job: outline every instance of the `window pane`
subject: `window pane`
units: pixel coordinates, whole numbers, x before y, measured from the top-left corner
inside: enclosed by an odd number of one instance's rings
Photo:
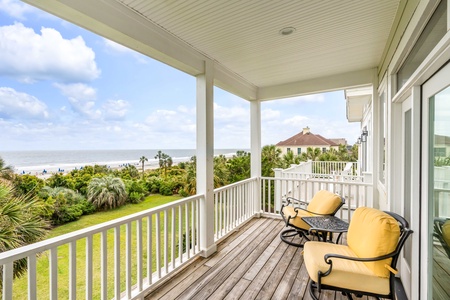
[[[450,86],[430,99],[430,155],[429,200],[430,214],[432,217],[433,226],[431,227],[432,233],[429,246],[431,250],[433,264],[432,265],[432,276],[430,279],[433,286],[433,299],[450,299],[450,290],[446,283],[450,282],[450,179],[450,157],[445,157],[441,156],[441,149],[450,149]]]
[[[425,27],[419,38],[400,69],[397,74],[397,92],[403,86],[417,68],[431,51],[438,43],[447,31],[447,0],[442,0],[431,18]]]

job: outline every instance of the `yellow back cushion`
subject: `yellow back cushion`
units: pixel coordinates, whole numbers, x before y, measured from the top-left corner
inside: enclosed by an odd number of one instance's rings
[[[341,205],[341,197],[338,195],[333,193],[326,190],[322,190],[317,192],[308,205],[306,210],[319,214],[333,214],[337,208]]]
[[[400,232],[400,228],[397,221],[389,215],[379,210],[365,207],[360,207],[355,212],[350,223],[347,238],[348,245],[357,256],[363,258],[372,258],[388,254],[394,251],[398,243]],[[391,265],[391,258],[374,262],[368,262],[364,264],[379,277],[389,277],[389,270],[384,267],[385,264]]]
[[[443,238],[446,243],[446,244],[450,246],[450,220],[447,220],[442,226],[442,230]]]

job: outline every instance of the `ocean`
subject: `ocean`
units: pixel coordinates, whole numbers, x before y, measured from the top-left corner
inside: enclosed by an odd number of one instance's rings
[[[68,172],[74,169],[82,167],[86,165],[106,165],[112,167],[119,167],[125,164],[130,164],[138,166],[140,157],[144,156],[149,160],[144,164],[147,166],[154,166],[158,165],[158,160],[154,158],[159,150],[149,149],[135,149],[133,150],[94,150],[42,151],[0,151],[0,156],[5,160],[6,164],[14,167],[16,173],[29,173],[34,174],[46,170],[47,172],[62,171]],[[174,163],[183,161],[187,161],[196,154],[196,149],[161,149],[162,152],[167,154],[172,157]],[[229,156],[234,154],[239,150],[250,151],[247,149],[217,149],[213,152],[217,155],[223,154]]]

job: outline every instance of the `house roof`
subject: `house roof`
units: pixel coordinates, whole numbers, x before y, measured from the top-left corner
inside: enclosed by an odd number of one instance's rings
[[[260,99],[267,100],[341,89],[373,83],[393,54],[387,50],[389,45],[398,40],[400,15],[414,11],[417,2],[401,0],[363,0],[317,1],[313,0],[295,1],[223,1],[201,0],[170,1],[162,0],[112,0],[106,1],[76,0],[45,1],[37,0],[23,0],[31,4],[105,37],[192,75],[204,74],[208,62],[214,63],[214,84],[219,87],[248,100]],[[292,35],[284,35],[279,33],[286,27],[294,27]]]
[[[291,137],[284,141],[282,141],[276,144],[276,146],[338,146],[338,144],[318,134],[314,134],[310,132],[306,133],[303,131]]]

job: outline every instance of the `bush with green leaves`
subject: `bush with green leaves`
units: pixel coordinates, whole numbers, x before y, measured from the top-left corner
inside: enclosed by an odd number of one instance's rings
[[[62,187],[57,187],[53,188],[46,186],[41,190],[40,195],[47,205],[49,212],[49,217],[53,225],[58,225],[77,220],[83,215],[92,213],[95,211],[95,207],[91,203],[86,200],[84,196],[70,189]]]
[[[35,196],[39,193],[40,189],[44,186],[44,181],[33,175],[25,174],[23,175],[19,175],[14,177],[13,182],[15,192],[21,194],[31,194]]]
[[[124,180],[125,185],[128,196],[128,202],[131,203],[137,203],[141,202],[147,193],[145,182],[140,180]]]

